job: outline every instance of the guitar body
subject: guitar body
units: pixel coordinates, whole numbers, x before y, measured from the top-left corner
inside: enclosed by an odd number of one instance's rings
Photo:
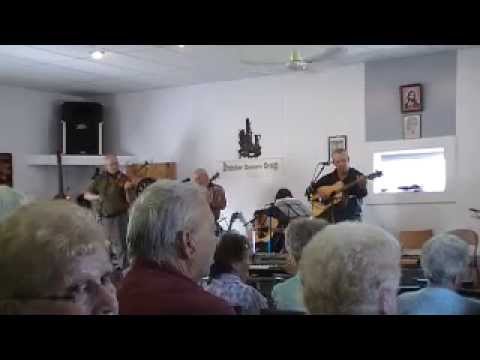
[[[338,182],[332,185],[328,186],[322,186],[317,189],[315,194],[312,198],[312,217],[321,217],[324,212],[334,205],[341,203],[344,199],[342,191],[345,185],[342,181],[338,181]],[[330,203],[324,204],[322,201],[322,199],[331,199]]]
[[[348,184],[345,184],[341,181],[329,186],[321,186],[316,189],[315,193],[312,197],[311,201],[312,205],[312,217],[319,217],[327,210],[334,205],[342,203],[346,205],[345,197],[343,195],[345,191],[356,185],[359,181],[363,179],[368,180],[372,180],[383,175],[382,171],[377,171],[366,176],[362,176],[356,180]]]
[[[255,219],[254,229],[256,234],[255,241],[257,243],[264,242],[266,243],[270,241],[276,231],[279,224],[278,220],[272,217],[269,217],[264,214],[259,214]]]

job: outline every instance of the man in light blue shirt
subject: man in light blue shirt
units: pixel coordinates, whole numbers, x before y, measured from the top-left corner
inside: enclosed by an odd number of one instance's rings
[[[319,219],[299,218],[291,221],[286,230],[286,248],[288,252],[290,260],[295,266],[299,263],[303,249],[317,232],[321,231],[328,224],[325,220]],[[272,298],[275,304],[276,309],[280,310],[291,311],[306,312],[303,302],[302,286],[298,272],[295,276],[275,286],[272,291]]]
[[[469,251],[468,244],[456,236],[451,234],[440,234],[429,240],[423,247],[421,263],[425,275],[429,281],[428,287],[419,291],[402,293],[398,298],[398,304],[399,314],[410,315],[463,315],[480,314],[480,302],[469,298],[464,297],[455,292],[460,277],[467,267],[469,259]]]

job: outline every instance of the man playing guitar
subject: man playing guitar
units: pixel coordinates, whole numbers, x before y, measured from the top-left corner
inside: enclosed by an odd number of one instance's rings
[[[342,149],[338,149],[333,152],[332,157],[333,163],[336,168],[333,172],[324,176],[313,186],[319,196],[324,200],[329,198],[331,194],[322,191],[322,187],[326,187],[336,184],[340,181],[345,184],[350,184],[358,179],[358,183],[343,192],[333,195],[340,201],[321,214],[321,217],[333,223],[349,220],[354,221],[361,221],[362,207],[362,199],[367,196],[366,179],[362,173],[355,169],[349,166],[349,157],[346,151]]]

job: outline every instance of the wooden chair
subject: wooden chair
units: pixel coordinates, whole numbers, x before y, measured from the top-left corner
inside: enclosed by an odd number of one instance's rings
[[[480,279],[480,272],[478,266],[478,258],[477,254],[479,239],[478,235],[475,231],[468,229],[457,229],[447,232],[450,234],[456,235],[463,240],[468,244],[470,248],[473,247],[473,253],[472,260],[469,265],[468,272],[465,277],[465,280],[473,282],[474,289],[478,287]]]
[[[427,230],[407,231],[400,231],[399,235],[399,239],[402,251],[401,267],[416,267],[420,266],[420,261],[421,251],[423,244],[433,236],[433,232],[432,228]]]

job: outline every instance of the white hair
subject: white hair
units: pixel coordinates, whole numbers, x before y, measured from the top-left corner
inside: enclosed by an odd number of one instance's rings
[[[103,230],[85,209],[63,200],[40,201],[25,205],[17,209],[0,224],[0,285],[0,299],[13,298],[25,298],[38,296],[50,292],[64,277],[64,271],[74,258],[94,253],[98,248],[106,249],[107,242]]]
[[[12,188],[4,185],[0,185],[0,221],[8,216],[14,210],[22,205],[26,203],[26,199],[24,195],[18,192]]]
[[[303,249],[317,232],[321,230],[328,225],[328,222],[322,219],[298,218],[291,221],[286,229],[285,235],[285,239],[286,247],[288,252],[295,260],[298,263],[300,260]]]
[[[160,263],[162,262],[175,263],[177,256],[177,243],[179,232],[194,232],[199,225],[196,220],[199,209],[203,206],[208,207],[206,191],[197,185],[169,180],[159,180],[147,188],[135,202],[131,210],[127,233],[127,241],[129,249],[129,255],[134,258],[141,257],[153,260]]]
[[[424,245],[422,249],[422,254],[421,263],[425,276],[432,284],[444,286],[454,282],[457,276],[461,275],[465,270],[468,264],[469,258],[469,248],[467,243],[455,235],[446,233],[434,236],[428,241]]]
[[[370,314],[379,312],[380,294],[381,290],[389,291],[396,295],[400,277],[400,247],[398,241],[391,235],[379,227],[365,224],[345,222],[328,226],[316,234],[304,249],[300,265],[300,274],[304,290],[304,302],[309,312],[317,314]]]

